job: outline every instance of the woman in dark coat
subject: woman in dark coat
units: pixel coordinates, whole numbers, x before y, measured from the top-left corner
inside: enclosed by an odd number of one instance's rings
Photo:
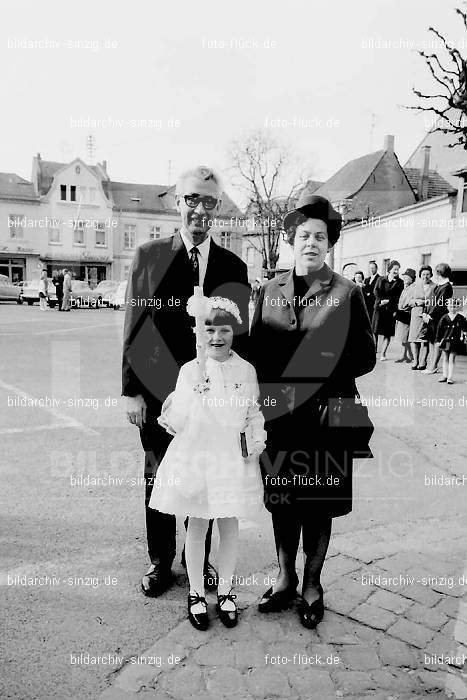
[[[425,368],[424,373],[429,374],[435,374],[438,370],[438,365],[441,355],[441,351],[438,345],[435,345],[438,324],[441,318],[446,314],[447,310],[446,301],[453,297],[453,288],[449,278],[452,275],[450,266],[445,263],[440,263],[435,267],[436,281],[436,285],[430,298],[426,306],[424,307],[422,316],[424,323],[425,337],[429,344],[431,355],[431,366]],[[422,365],[427,365],[428,357],[428,344],[426,343],[426,350]]]
[[[384,337],[380,361],[386,361],[386,354],[391,339],[394,335],[395,331],[396,316],[399,299],[404,287],[403,281],[399,277],[400,264],[397,260],[392,260],[388,267],[387,275],[378,279],[374,289],[375,303],[372,322],[377,348],[378,342],[378,334]]]
[[[288,606],[295,596],[298,582],[295,566],[299,540],[302,533],[305,559],[300,618],[305,627],[314,628],[323,616],[323,591],[319,578],[330,540],[332,518],[347,514],[352,510],[352,461],[355,455],[355,445],[335,433],[341,429],[326,427],[339,401],[345,398],[355,405],[356,388],[355,378],[371,371],[375,364],[375,344],[361,288],[332,270],[324,262],[327,253],[340,237],[341,217],[324,197],[307,195],[299,201],[296,209],[285,216],[284,227],[294,252],[294,268],[270,281],[262,288],[252,323],[249,358],[257,369],[268,436],[266,449],[261,459],[266,508],[271,512],[279,567],[277,582],[263,596],[258,609],[263,612],[276,611]],[[344,430],[347,439],[352,431]]]

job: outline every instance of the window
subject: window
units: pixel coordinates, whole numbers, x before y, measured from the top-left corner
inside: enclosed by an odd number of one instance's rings
[[[125,224],[124,229],[124,249],[134,249],[136,241],[136,225],[130,224]]]
[[[220,238],[220,245],[225,248],[230,250],[232,246],[232,240],[231,233],[229,232],[222,232]]]
[[[390,258],[385,258],[384,260],[383,258],[382,271],[383,271],[382,274],[386,275],[388,270],[387,269],[389,265],[390,261]]]
[[[85,245],[85,240],[84,221],[78,221],[76,226],[73,232],[73,241],[74,245],[78,245],[83,246]]]
[[[105,247],[106,245],[106,235],[105,226],[104,224],[99,222],[96,229],[95,234],[95,245],[98,246]]]
[[[60,197],[62,201],[66,201],[67,197],[66,188],[67,190],[66,185],[60,185]]]
[[[421,255],[421,265],[423,266],[430,265],[431,263],[431,253],[425,253]]]
[[[23,226],[25,217],[23,216],[25,215],[9,214],[8,225],[11,239],[22,239],[24,236],[24,230]]]
[[[76,200],[76,186],[72,185],[70,187],[70,201],[75,202]]]
[[[158,239],[161,237],[160,230],[160,226],[151,225],[149,229],[149,239],[151,240]]]
[[[48,233],[48,239],[50,244],[56,245],[61,243],[60,230],[60,229],[55,227],[53,228],[49,228]]]

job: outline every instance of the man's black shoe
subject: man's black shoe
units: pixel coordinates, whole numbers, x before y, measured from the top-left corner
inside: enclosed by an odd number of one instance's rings
[[[172,585],[173,579],[172,573],[170,569],[163,569],[158,565],[153,564],[142,578],[141,581],[141,588],[145,596],[156,597],[163,593]]]
[[[205,589],[210,592],[216,591],[218,587],[218,573],[212,564],[209,561],[205,567],[203,575],[204,579]]]

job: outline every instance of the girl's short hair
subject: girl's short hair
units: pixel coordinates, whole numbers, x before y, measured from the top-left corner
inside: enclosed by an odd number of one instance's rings
[[[215,308],[211,310],[211,311],[208,317],[206,318],[205,323],[206,326],[214,326],[231,325],[234,335],[238,334],[240,330],[240,325],[235,317],[230,313],[223,309]]]
[[[433,271],[431,266],[429,265],[424,265],[420,267],[419,274],[419,276],[420,278],[423,271],[428,271],[430,274],[431,277],[433,275]]]
[[[445,278],[450,278],[452,273],[451,268],[447,263],[440,263],[436,266],[435,270],[438,275]]]

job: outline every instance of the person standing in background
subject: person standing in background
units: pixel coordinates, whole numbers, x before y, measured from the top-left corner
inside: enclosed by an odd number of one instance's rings
[[[411,316],[408,340],[411,343],[413,358],[412,370],[422,370],[427,367],[419,364],[419,359],[422,354],[421,350],[426,341],[422,336],[421,330],[424,324],[422,316],[424,308],[433,292],[435,285],[432,279],[432,270],[431,266],[427,265],[421,267],[419,271],[419,280],[413,284],[409,301],[409,305],[411,308]]]
[[[378,335],[382,335],[384,339],[380,361],[387,360],[386,354],[391,340],[395,332],[395,325],[398,302],[404,286],[402,281],[399,277],[400,264],[397,260],[393,260],[389,263],[387,275],[378,279],[374,289],[375,303],[372,322],[373,330],[375,335],[376,349],[378,345]]]
[[[71,276],[68,270],[64,269],[63,272],[64,272],[63,291],[62,311],[70,311],[71,291],[72,284],[71,283]]]
[[[428,304],[424,309],[423,318],[426,325],[426,337],[430,347],[431,367],[424,370],[424,373],[429,374],[437,373],[438,369],[438,365],[441,355],[441,349],[435,344],[438,323],[447,310],[446,303],[453,295],[453,288],[450,281],[451,269],[449,265],[445,263],[440,263],[435,267],[436,279],[436,286]],[[424,359],[424,364],[427,365],[428,345],[427,347],[427,354]]]
[[[39,288],[39,306],[41,311],[47,311],[48,286],[47,271],[43,270],[40,275]]]
[[[369,276],[365,278],[362,290],[365,302],[370,320],[372,319],[374,309],[375,299],[374,294],[374,290],[377,280],[381,277],[378,273],[378,265],[372,260],[369,264]]]
[[[438,324],[436,340],[443,357],[443,377],[438,380],[440,382],[447,382],[447,384],[454,384],[453,376],[455,357],[465,349],[465,339],[467,332],[467,320],[459,311],[462,307],[461,299],[451,298],[446,301],[448,313],[442,316]]]
[[[54,270],[52,281],[55,286],[58,305],[58,311],[62,311],[63,292],[63,288],[64,276],[62,270]]]
[[[358,285],[359,287],[363,288],[364,284],[364,273],[361,271],[356,271],[353,278],[354,283]]]
[[[398,363],[414,361],[409,341],[408,340],[411,317],[410,298],[413,292],[413,284],[416,278],[415,269],[407,268],[402,277],[405,287],[400,296],[396,316],[395,339],[401,343],[402,349],[402,356],[394,362]]]

